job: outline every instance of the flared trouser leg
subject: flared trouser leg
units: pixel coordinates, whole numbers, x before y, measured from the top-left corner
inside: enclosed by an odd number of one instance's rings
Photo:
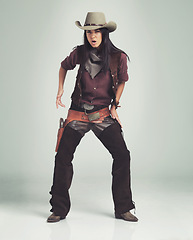
[[[99,139],[108,150],[112,156],[113,160],[112,171],[112,192],[114,204],[115,213],[117,214],[121,214],[126,212],[134,208],[136,208],[135,207],[132,200],[131,183],[130,168],[130,153],[127,147],[123,138],[120,125],[116,122],[110,126],[105,129],[98,137]]]
[[[70,202],[69,189],[71,185],[73,174],[73,167],[72,162],[74,153],[82,137],[82,135],[77,131],[68,126],[66,126],[63,133],[58,150],[58,151],[55,157],[55,163],[53,181],[53,185],[52,185],[50,193],[52,196],[50,200],[50,205],[51,203],[52,208],[50,211],[56,213],[54,214],[64,217],[69,213],[71,203]]]

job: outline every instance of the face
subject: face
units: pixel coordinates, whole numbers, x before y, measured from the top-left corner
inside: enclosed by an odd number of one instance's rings
[[[102,34],[100,29],[95,29],[97,30],[86,30],[86,36],[88,41],[93,48],[98,48],[100,45],[102,41]]]

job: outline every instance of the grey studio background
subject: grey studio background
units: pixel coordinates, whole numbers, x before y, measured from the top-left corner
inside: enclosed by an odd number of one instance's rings
[[[192,20],[193,2],[189,0],[145,0],[93,1],[39,0],[13,0],[9,1],[1,0],[0,14],[1,36],[1,70],[0,74],[1,124],[0,210],[1,216],[0,224],[2,229],[0,236],[3,240],[22,239],[117,239],[121,236],[136,240],[176,239],[193,240],[193,234],[190,226],[192,206],[193,136],[192,80],[193,46]],[[123,125],[125,139],[132,155],[132,189],[140,222],[135,225],[114,220],[111,196],[111,157],[91,131],[84,137],[75,154],[74,165],[75,174],[71,190],[72,209],[68,219],[55,225],[49,226],[45,221],[49,214],[50,207],[48,203],[54,163],[56,136],[59,118],[65,118],[70,104],[70,97],[75,81],[76,71],[68,72],[64,90],[63,102],[67,107],[56,110],[55,101],[58,85],[58,72],[61,62],[71,51],[74,46],[82,44],[83,32],[75,26],[74,21],[79,20],[83,25],[87,11],[104,11],[107,21],[114,20],[119,28],[109,36],[114,44],[130,55],[129,72],[130,79],[121,98],[121,107],[118,111]]]

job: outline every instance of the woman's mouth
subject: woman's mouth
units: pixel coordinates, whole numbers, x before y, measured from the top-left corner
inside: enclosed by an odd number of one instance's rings
[[[98,46],[98,42],[96,40],[92,40],[90,43],[93,48],[94,46],[94,48]]]

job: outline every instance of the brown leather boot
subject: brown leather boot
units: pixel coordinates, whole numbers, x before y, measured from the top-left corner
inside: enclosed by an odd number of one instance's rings
[[[65,217],[63,217],[55,215],[55,213],[53,213],[48,217],[47,222],[51,223],[58,222],[63,219],[65,219]]]
[[[138,220],[138,218],[132,214],[132,213],[128,211],[128,212],[121,214],[115,214],[115,218],[120,219],[124,219],[122,220],[128,221],[137,222]]]

